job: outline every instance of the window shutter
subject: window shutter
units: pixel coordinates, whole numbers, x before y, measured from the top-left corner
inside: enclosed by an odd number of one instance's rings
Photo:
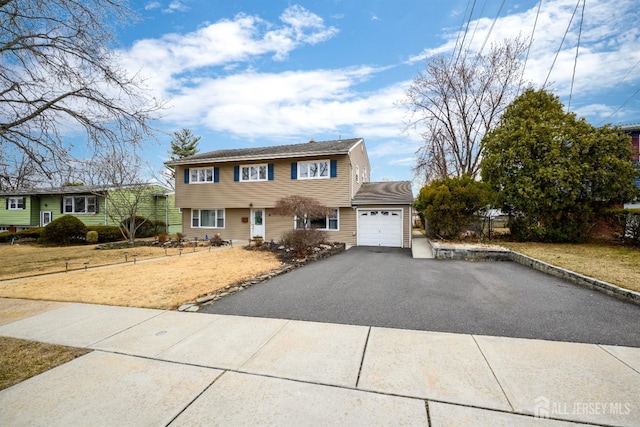
[[[5,199],[6,204],[6,208],[4,209],[8,210],[9,208],[9,199],[7,196]]]
[[[26,197],[22,197],[22,209],[26,209]]]
[[[184,182],[185,184],[189,184],[189,172],[190,174],[189,168],[185,168],[184,173]]]
[[[95,213],[97,214],[99,213],[100,197],[96,196],[95,197]]]
[[[297,162],[292,162],[291,165],[291,178],[292,180],[296,180],[297,178]]]
[[[60,213],[63,214],[64,214],[64,197],[61,197],[60,204]]]
[[[240,180],[240,167],[238,166],[234,166],[234,181],[237,182]]]
[[[330,177],[332,178],[336,178],[337,176],[337,160],[330,160]]]
[[[219,169],[218,167],[214,167],[214,182],[219,182]]]
[[[274,180],[274,164],[268,164],[268,180]]]

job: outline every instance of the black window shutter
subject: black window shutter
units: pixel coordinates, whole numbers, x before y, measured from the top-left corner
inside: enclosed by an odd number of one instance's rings
[[[4,209],[8,210],[9,208],[9,199],[7,196],[5,199],[6,204],[6,208]]]
[[[26,209],[26,197],[22,197],[22,209]]]
[[[60,213],[63,214],[64,214],[64,197],[61,197],[60,206]]]
[[[268,164],[268,180],[274,180],[274,164]]]
[[[219,169],[218,167],[214,167],[214,182],[219,182]]]
[[[297,180],[297,162],[292,162],[291,165],[291,179],[293,180]]]
[[[100,197],[96,196],[94,196],[95,198],[95,213],[98,214],[99,212]]]
[[[187,184],[189,183],[189,168],[185,168],[184,173],[184,183]]]
[[[330,177],[332,178],[336,178],[337,176],[337,160],[330,160]]]
[[[239,166],[235,166],[234,169],[234,181],[237,182],[240,180],[240,168]]]

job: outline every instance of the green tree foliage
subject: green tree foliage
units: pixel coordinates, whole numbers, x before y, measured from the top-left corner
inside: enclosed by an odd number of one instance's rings
[[[50,223],[45,227],[41,234],[41,239],[46,243],[69,245],[71,244],[84,242],[87,233],[87,229],[84,223],[76,217],[71,215],[63,215]]]
[[[478,220],[478,214],[494,201],[494,194],[488,184],[474,180],[466,174],[460,177],[447,178],[434,181],[422,188],[415,203],[415,207],[426,220],[428,234],[449,238],[456,237],[461,230]]]
[[[189,129],[184,128],[180,131],[173,132],[173,137],[171,141],[171,160],[175,160],[197,154],[199,150],[198,147],[198,143],[201,138],[200,136],[194,136]]]
[[[639,173],[631,159],[630,138],[618,129],[609,126],[595,128],[582,119],[577,119],[574,113],[565,113],[559,98],[545,91],[529,89],[509,106],[502,117],[500,125],[483,139],[484,156],[481,167],[483,179],[499,192],[499,201],[504,212],[512,216],[509,225],[512,235],[521,240],[564,241],[583,241],[589,226],[602,210],[614,204],[632,200],[637,191],[633,178]]]

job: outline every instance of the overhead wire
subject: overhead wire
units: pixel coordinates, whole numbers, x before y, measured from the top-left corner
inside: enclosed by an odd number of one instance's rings
[[[524,73],[526,68],[528,59],[532,45],[537,24],[543,0],[539,0],[535,19],[527,50],[523,65],[522,72],[520,80],[520,86],[522,83],[522,81],[524,77]]]
[[[567,27],[560,44],[555,56],[543,85],[542,88],[544,89],[546,86],[551,73],[554,67],[556,61],[562,48],[563,44],[568,33],[572,23],[581,0],[578,0],[575,7],[570,21]]]
[[[504,5],[506,0],[502,0],[502,2],[498,11],[485,38],[485,39],[478,53],[479,56],[482,52],[486,44],[489,39],[489,37],[499,17]]]
[[[638,60],[625,74],[607,94],[604,98],[608,98],[611,93],[617,89],[617,88],[635,68],[639,65],[640,65],[640,60]],[[621,108],[628,103],[630,99],[627,99],[624,104],[617,108],[617,109],[604,119],[599,122],[598,125],[600,125],[610,118]],[[635,94],[631,96],[631,98],[636,94],[639,92],[637,90]]]
[[[567,111],[570,111],[571,104],[572,98],[573,86],[574,88],[575,73],[576,71],[580,44],[584,17],[584,13],[586,4],[586,0],[583,0],[583,4],[580,22],[577,42],[572,77],[571,81],[569,98],[568,102]]]

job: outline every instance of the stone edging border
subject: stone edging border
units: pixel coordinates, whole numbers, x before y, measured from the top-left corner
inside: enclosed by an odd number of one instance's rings
[[[342,244],[333,244],[331,248],[321,252],[316,253],[303,260],[299,260],[295,262],[286,264],[279,268],[259,276],[254,277],[240,282],[229,285],[214,292],[208,295],[197,298],[195,301],[186,303],[181,305],[177,308],[178,311],[193,312],[197,312],[202,306],[211,304],[229,295],[250,287],[256,284],[261,283],[279,275],[284,274],[306,264],[346,251],[346,245]]]
[[[442,248],[427,239],[427,241],[432,248],[435,260],[454,259],[470,261],[512,261],[545,273],[571,282],[578,285],[585,286],[612,296],[640,305],[640,293],[619,287],[610,283],[596,279],[559,267],[550,264],[511,250],[507,249],[457,248]]]

